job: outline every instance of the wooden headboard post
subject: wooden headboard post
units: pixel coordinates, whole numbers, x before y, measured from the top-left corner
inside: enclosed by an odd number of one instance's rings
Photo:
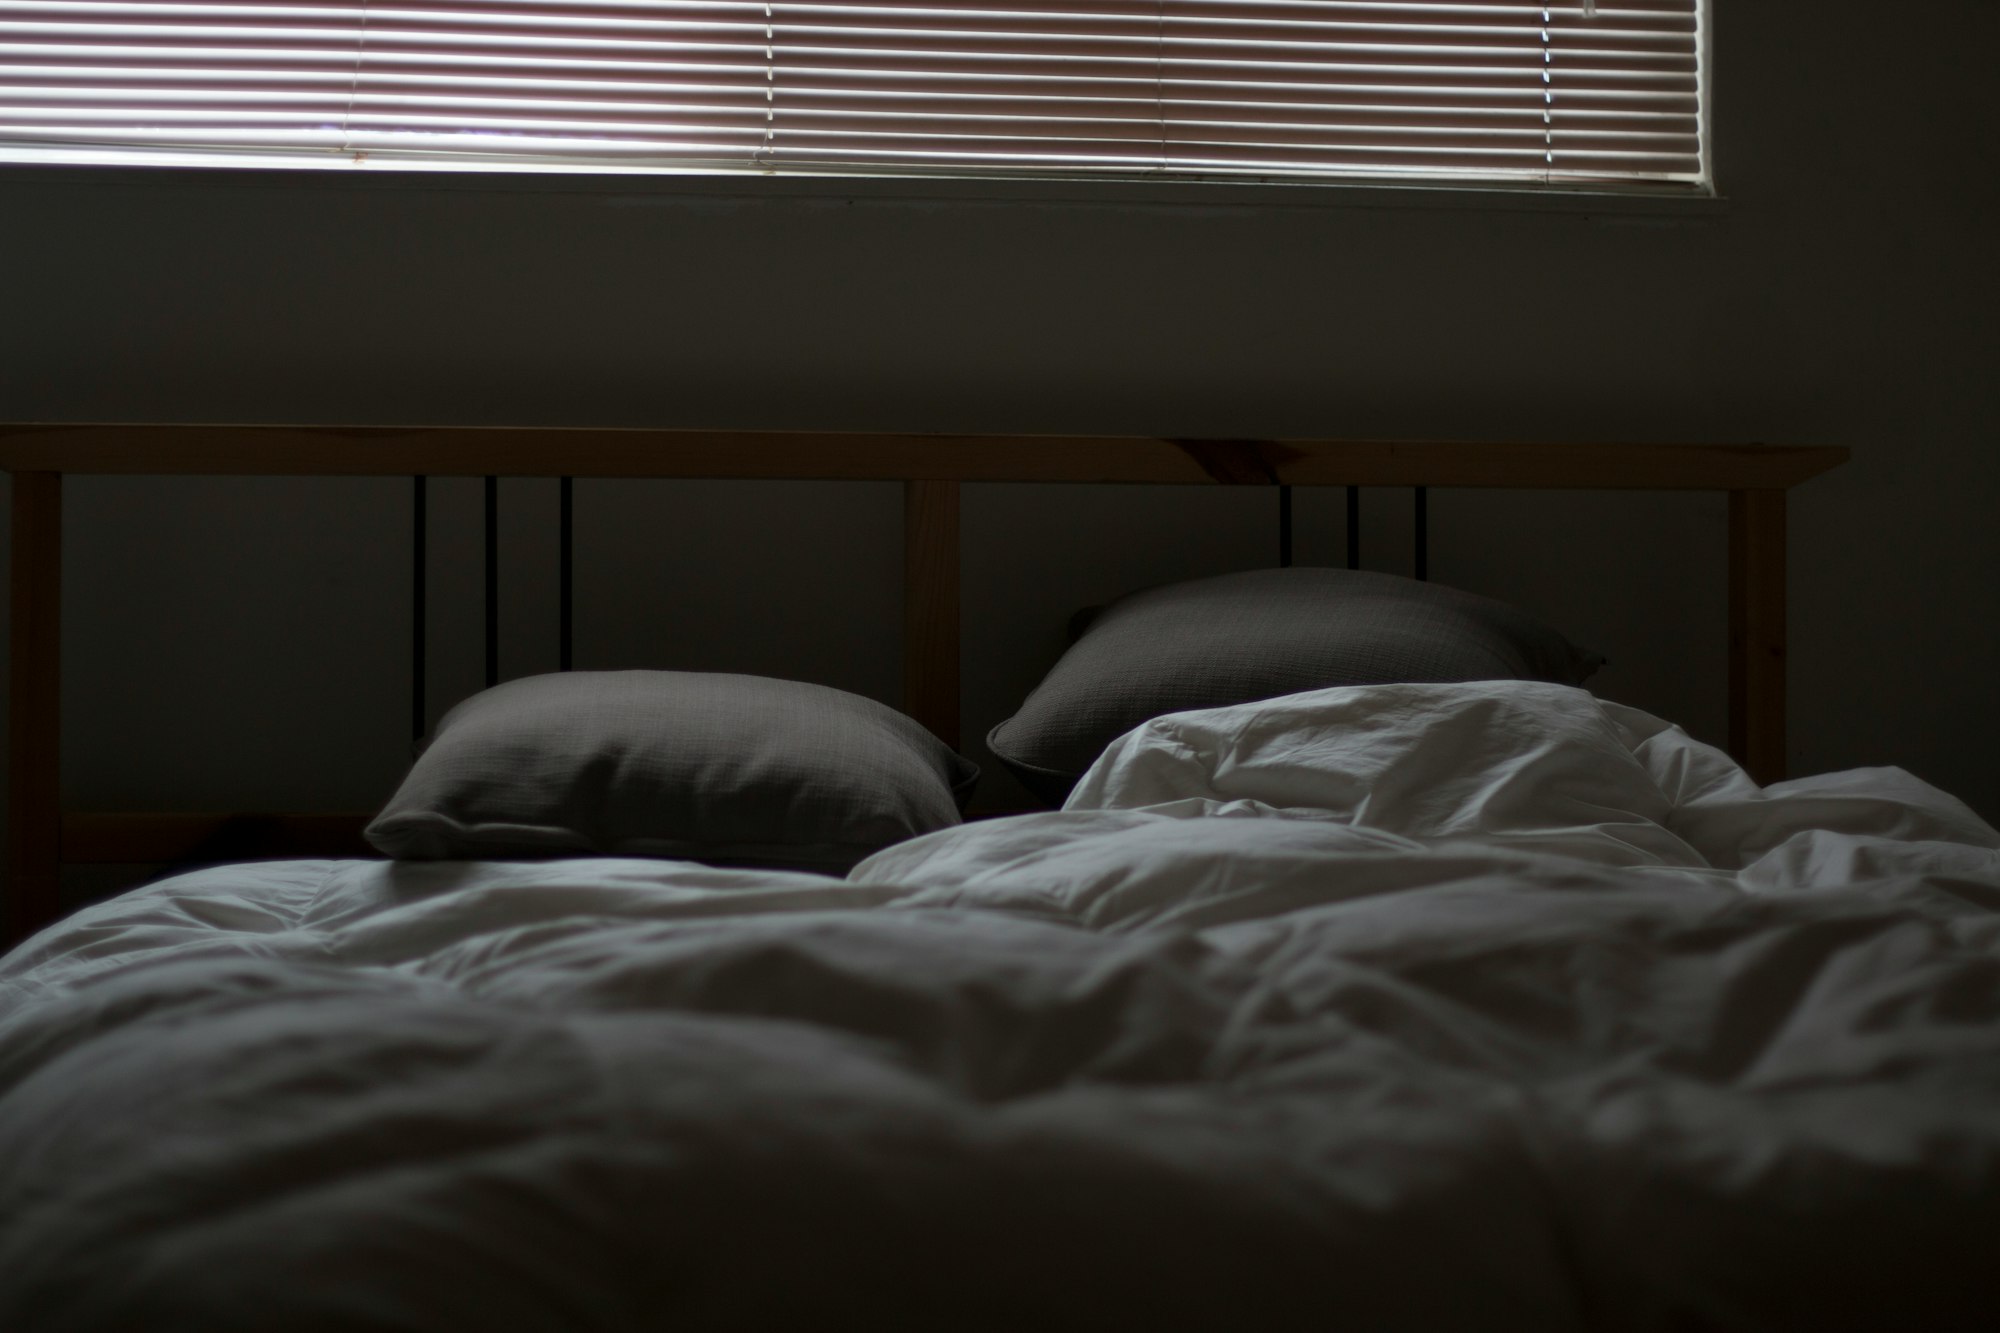
[[[960,486],[955,480],[930,478],[904,482],[904,624],[903,628],[904,710],[953,748],[959,748],[961,727],[960,701]]]
[[[1174,439],[1107,436],[997,436],[565,428],[0,424],[0,466],[13,475],[8,938],[18,938],[56,917],[60,865],[87,862],[166,863],[198,855],[365,854],[359,814],[62,813],[60,798],[60,634],[63,474],[699,478],[898,481],[904,485],[904,694],[906,711],[955,746],[960,740],[960,489],[967,482],[1135,483],[1435,488],[1704,490],[1729,494],[1729,741],[1731,752],[1763,783],[1783,776],[1785,757],[1785,522],[1787,489],[1846,461],[1847,450],[1827,447]]]
[[[6,920],[9,940],[23,937],[55,916],[60,872],[60,627],[62,488],[59,471],[15,471],[12,482],[9,768],[9,877]]]
[[[1783,778],[1786,767],[1786,490],[1778,488],[1735,489],[1729,492],[1729,644],[1728,749],[1761,784]]]

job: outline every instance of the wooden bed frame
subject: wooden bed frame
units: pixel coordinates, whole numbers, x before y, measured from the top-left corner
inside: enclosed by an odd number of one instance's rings
[[[363,427],[0,424],[0,467],[12,474],[9,941],[37,929],[58,915],[58,878],[63,863],[159,863],[190,859],[232,829],[237,854],[369,854],[358,835],[366,816],[346,814],[64,813],[60,801],[60,638],[62,479],[65,474],[395,476],[897,480],[905,486],[905,710],[954,746],[959,730],[959,486],[969,481],[1725,491],[1729,496],[1729,749],[1762,782],[1783,776],[1785,748],[1786,491],[1847,460],[1846,448],[1681,445],[1377,442],[1317,440],[1191,440],[1106,436],[989,436],[573,428]]]

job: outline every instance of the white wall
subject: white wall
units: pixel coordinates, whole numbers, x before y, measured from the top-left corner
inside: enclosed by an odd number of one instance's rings
[[[463,422],[1828,443],[1853,447],[1854,463],[1793,493],[1792,769],[1900,763],[2000,818],[1996,767],[2000,457],[1993,444],[1995,135],[1982,90],[2000,13],[1980,0],[1946,0],[1909,17],[1929,43],[1883,40],[1880,9],[1845,0],[1800,10],[1717,0],[1715,134],[1723,206],[1639,212],[1412,206],[1352,195],[1345,204],[1178,204],[773,195],[754,180],[702,189],[232,173],[0,170],[0,420]],[[380,799],[406,762],[407,482],[77,480],[69,484],[68,787],[88,804],[366,807]],[[886,486],[595,483],[579,486],[580,666],[649,663],[800,674],[894,698],[898,499]],[[1433,576],[1518,600],[1614,658],[1599,687],[1717,738],[1722,722],[1721,501],[1709,497],[1495,496],[1435,496]],[[1269,495],[991,486],[968,494],[968,735],[998,721],[1054,655],[1069,610],[1145,582],[1269,562],[1273,538]],[[437,486],[433,696],[447,702],[478,683],[476,483]],[[549,483],[508,486],[507,674],[553,665]],[[1340,501],[1331,493],[1301,502],[1301,556],[1337,560]],[[1395,569],[1404,497],[1371,497],[1371,562]]]

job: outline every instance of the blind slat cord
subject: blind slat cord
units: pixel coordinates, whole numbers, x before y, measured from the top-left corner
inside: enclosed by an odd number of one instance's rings
[[[360,93],[365,56],[370,2],[364,0],[355,37],[353,67],[346,108],[343,114],[341,129],[343,152],[351,151],[350,128],[354,112]]]

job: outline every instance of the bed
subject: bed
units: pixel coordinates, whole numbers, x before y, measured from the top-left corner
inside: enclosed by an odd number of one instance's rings
[[[2000,1201],[2000,835],[1956,799],[1894,769],[1777,780],[1657,719],[1555,678],[1339,685],[1155,716],[1104,744],[1053,811],[967,822],[935,813],[834,864],[726,866],[659,854],[690,826],[588,831],[595,856],[565,855],[550,818],[469,821],[451,800],[492,785],[450,742],[487,735],[495,698],[532,713],[577,692],[648,684],[578,680],[468,700],[372,827],[404,860],[291,859],[205,869],[145,886],[47,925],[0,961],[0,1327],[51,1329],[770,1328],[856,1322],[947,1328],[1202,1328],[1336,1322],[1366,1329],[1990,1328]],[[1750,602],[1772,554],[1767,498],[1739,509],[1737,601]],[[947,796],[958,778],[943,747],[911,750]],[[536,854],[465,859],[455,837]]]

